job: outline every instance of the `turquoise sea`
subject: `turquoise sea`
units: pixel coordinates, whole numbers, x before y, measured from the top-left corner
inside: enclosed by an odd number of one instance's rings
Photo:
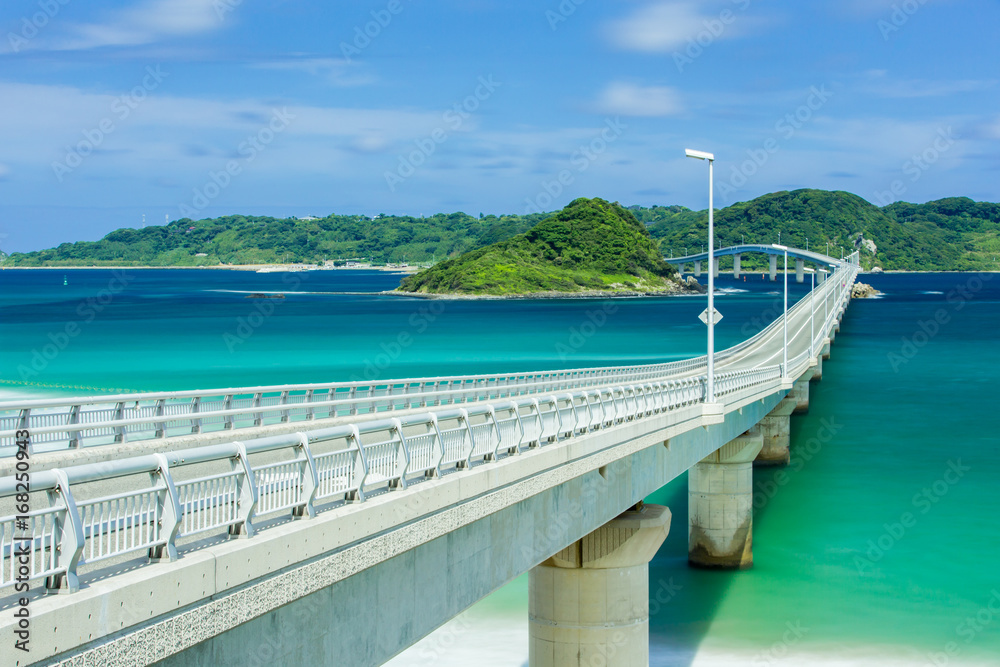
[[[885,293],[881,298],[852,302],[820,382],[812,385],[810,412],[792,419],[793,459],[788,469],[755,472],[754,568],[744,573],[692,571],[686,565],[686,479],[680,478],[649,499],[670,506],[675,518],[670,536],[651,565],[651,665],[1000,665],[1000,443],[996,391],[1000,358],[1000,274],[886,274],[860,277]],[[479,301],[427,301],[374,294],[398,285],[399,275],[370,271],[325,271],[263,274],[216,270],[0,270],[0,401],[29,396],[202,388],[618,365],[678,359],[704,353],[703,297],[605,300]],[[521,577],[391,662],[395,665],[524,665],[527,659],[527,581]],[[753,275],[745,281],[721,277],[719,348],[733,344],[767,325],[780,311],[780,285]],[[248,299],[252,292],[282,292],[285,299]],[[808,288],[792,283],[792,301]]]

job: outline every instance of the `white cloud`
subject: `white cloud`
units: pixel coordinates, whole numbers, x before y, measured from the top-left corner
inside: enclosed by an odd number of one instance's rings
[[[677,91],[670,87],[656,86],[645,87],[626,82],[612,82],[602,92],[595,106],[597,111],[601,113],[631,116],[642,116],[651,117],[676,115],[682,112],[683,108]]]
[[[612,22],[608,29],[608,36],[612,43],[622,49],[653,53],[673,51],[688,44],[689,40],[695,39],[702,33],[707,33],[714,40],[732,37],[739,34],[738,28],[745,27],[749,19],[740,13],[736,4],[729,10],[734,17],[725,24],[720,19],[721,11],[706,15],[695,2],[660,2],[644,6],[625,18]]]
[[[110,15],[107,20],[101,23],[80,24],[69,26],[68,35],[51,42],[31,43],[32,47],[60,50],[84,50],[103,47],[134,46],[154,43],[166,38],[201,33],[222,27],[223,21],[217,9],[218,0],[146,0],[141,3]]]

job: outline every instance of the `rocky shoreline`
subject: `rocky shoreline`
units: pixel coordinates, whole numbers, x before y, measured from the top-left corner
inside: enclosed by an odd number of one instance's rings
[[[868,284],[857,282],[852,287],[851,294],[851,298],[872,298],[882,294],[882,293]]]
[[[617,290],[612,291],[604,290],[584,290],[576,292],[567,292],[553,291],[502,295],[412,292],[407,292],[398,290],[382,291],[382,295],[402,296],[432,300],[514,300],[537,299],[592,299],[625,298],[656,297],[701,294],[705,293],[706,289],[691,276],[685,282],[676,284],[674,289],[653,291]]]

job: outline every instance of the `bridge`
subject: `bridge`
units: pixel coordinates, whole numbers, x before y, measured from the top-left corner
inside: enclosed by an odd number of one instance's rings
[[[783,256],[786,248],[771,244],[742,244],[714,251],[714,264],[712,269],[716,278],[719,274],[719,257],[733,256],[733,276],[739,278],[742,273],[741,268],[742,255],[750,253],[766,254],[769,258],[769,279],[775,282],[778,268],[777,263],[778,257]],[[795,260],[796,282],[803,283],[805,263],[809,262],[825,269],[839,262],[819,252],[787,247],[787,255]],[[693,264],[693,276],[701,277],[703,262],[707,262],[709,254],[706,252],[679,257],[665,258],[668,263],[674,265],[679,274],[685,274],[684,268],[689,264]],[[817,274],[820,283],[825,279],[827,273],[821,272]]]
[[[707,402],[706,356],[664,364],[546,372],[109,396],[0,403],[0,633],[30,643],[30,652],[4,649],[0,666],[54,665],[379,665],[501,586],[530,571],[530,665],[648,665],[648,563],[670,530],[670,509],[642,504],[643,498],[685,472],[689,472],[689,560],[695,567],[744,568],[752,565],[752,466],[788,463],[790,414],[808,407],[809,383],[820,379],[858,271],[856,253],[843,260],[816,258],[832,274],[784,315],[748,340],[715,354],[715,402]]]

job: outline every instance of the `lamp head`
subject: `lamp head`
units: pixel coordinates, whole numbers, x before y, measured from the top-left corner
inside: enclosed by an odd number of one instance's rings
[[[788,248],[789,247],[777,244],[772,244],[772,247],[782,251],[787,252]]]
[[[692,158],[704,160],[714,161],[714,154],[706,152],[689,149],[685,149],[685,153],[687,157]]]

